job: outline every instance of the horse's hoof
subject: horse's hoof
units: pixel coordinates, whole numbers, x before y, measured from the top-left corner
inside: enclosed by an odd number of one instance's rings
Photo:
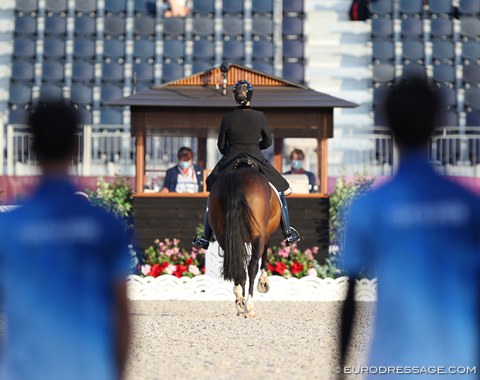
[[[269,291],[270,287],[268,282],[266,282],[262,283],[260,280],[257,286],[257,290],[261,293],[267,293]]]

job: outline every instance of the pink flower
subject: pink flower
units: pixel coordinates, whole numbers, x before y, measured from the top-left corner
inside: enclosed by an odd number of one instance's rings
[[[161,240],[157,239],[153,242],[158,245],[160,242],[160,241]]]
[[[200,274],[200,271],[198,267],[194,265],[189,265],[188,267],[188,271],[194,275],[195,276]]]
[[[176,270],[176,265],[170,264],[165,268],[165,271],[167,274],[172,275]]]
[[[174,254],[174,250],[173,249],[170,249],[166,250],[166,255],[168,256],[172,256]]]
[[[286,247],[286,248],[279,250],[278,255],[279,253],[279,256],[286,258],[288,258],[290,253],[290,247]]]
[[[180,240],[174,238],[173,241],[174,245],[178,245],[180,241]]]
[[[314,246],[313,249],[313,254],[317,254],[319,249],[317,246]]]
[[[311,261],[312,260],[313,260],[314,257],[313,256],[312,250],[311,249],[307,249],[306,248],[305,253]]]
[[[192,252],[190,256],[193,260],[195,260],[197,256],[198,255],[194,252]]]
[[[141,271],[146,277],[150,272],[151,270],[151,266],[148,264],[146,264],[141,266]]]
[[[307,273],[309,275],[307,276],[311,276],[316,277],[317,276],[317,272],[315,268],[310,268]]]

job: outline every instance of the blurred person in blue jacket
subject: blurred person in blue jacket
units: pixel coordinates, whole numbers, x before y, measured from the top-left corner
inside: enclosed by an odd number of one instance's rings
[[[290,175],[291,174],[305,175],[308,177],[309,185],[309,193],[313,193],[318,191],[318,187],[316,183],[316,178],[314,173],[306,170],[303,167],[305,156],[304,152],[300,149],[293,149],[290,155],[291,167],[292,169],[282,174]]]
[[[428,161],[427,147],[440,110],[441,100],[424,79],[414,78],[391,89],[386,99],[385,108],[388,124],[392,132],[399,151],[400,161],[397,173],[388,183],[354,201],[349,212],[343,261],[345,271],[353,281],[366,272],[378,277],[376,315],[373,331],[373,339],[368,358],[368,366],[403,366],[404,375],[398,372],[381,375],[370,374],[365,378],[409,379],[438,378],[434,375],[410,368],[431,368],[444,367],[449,379],[458,377],[449,371],[449,366],[471,368],[480,363],[478,349],[478,304],[480,297],[478,282],[480,275],[480,200],[470,192],[437,173]],[[344,366],[355,312],[354,301],[354,283],[352,280],[343,311],[341,354]],[[460,379],[474,379],[476,374],[457,374]]]
[[[0,217],[0,282],[7,322],[7,331],[0,364],[0,379],[59,379],[120,379],[126,358],[129,336],[128,305],[126,295],[126,278],[129,268],[127,239],[122,226],[113,216],[90,204],[84,197],[78,196],[68,174],[72,157],[78,148],[77,127],[80,121],[74,108],[63,102],[40,103],[31,115],[30,122],[35,154],[42,171],[39,186],[22,206]]]
[[[203,191],[203,168],[193,163],[193,151],[187,147],[181,147],[178,152],[177,156],[178,160],[178,164],[166,171],[162,192],[193,193]]]

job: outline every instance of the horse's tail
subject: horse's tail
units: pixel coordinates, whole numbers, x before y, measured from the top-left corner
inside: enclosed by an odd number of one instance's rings
[[[236,170],[220,177],[222,192],[221,197],[224,213],[224,233],[225,247],[223,267],[222,273],[225,280],[232,280],[236,283],[246,279],[246,268],[248,257],[248,253],[246,247],[246,243],[252,242],[252,229],[256,222],[252,212],[243,193],[243,188],[241,178],[240,170]]]

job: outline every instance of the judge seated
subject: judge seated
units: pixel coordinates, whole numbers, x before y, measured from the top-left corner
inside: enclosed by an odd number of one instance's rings
[[[307,171],[303,168],[303,164],[305,156],[304,152],[299,149],[294,149],[290,155],[291,164],[291,168],[292,169],[282,174],[291,175],[291,174],[300,175],[305,175],[308,177],[309,187],[309,193],[313,193],[318,191],[318,187],[316,183],[316,178],[314,172]]]
[[[183,147],[179,149],[177,156],[178,158],[178,164],[175,166],[167,170],[162,190],[162,192],[193,193],[203,191],[203,168],[193,163],[193,151],[187,147]]]

